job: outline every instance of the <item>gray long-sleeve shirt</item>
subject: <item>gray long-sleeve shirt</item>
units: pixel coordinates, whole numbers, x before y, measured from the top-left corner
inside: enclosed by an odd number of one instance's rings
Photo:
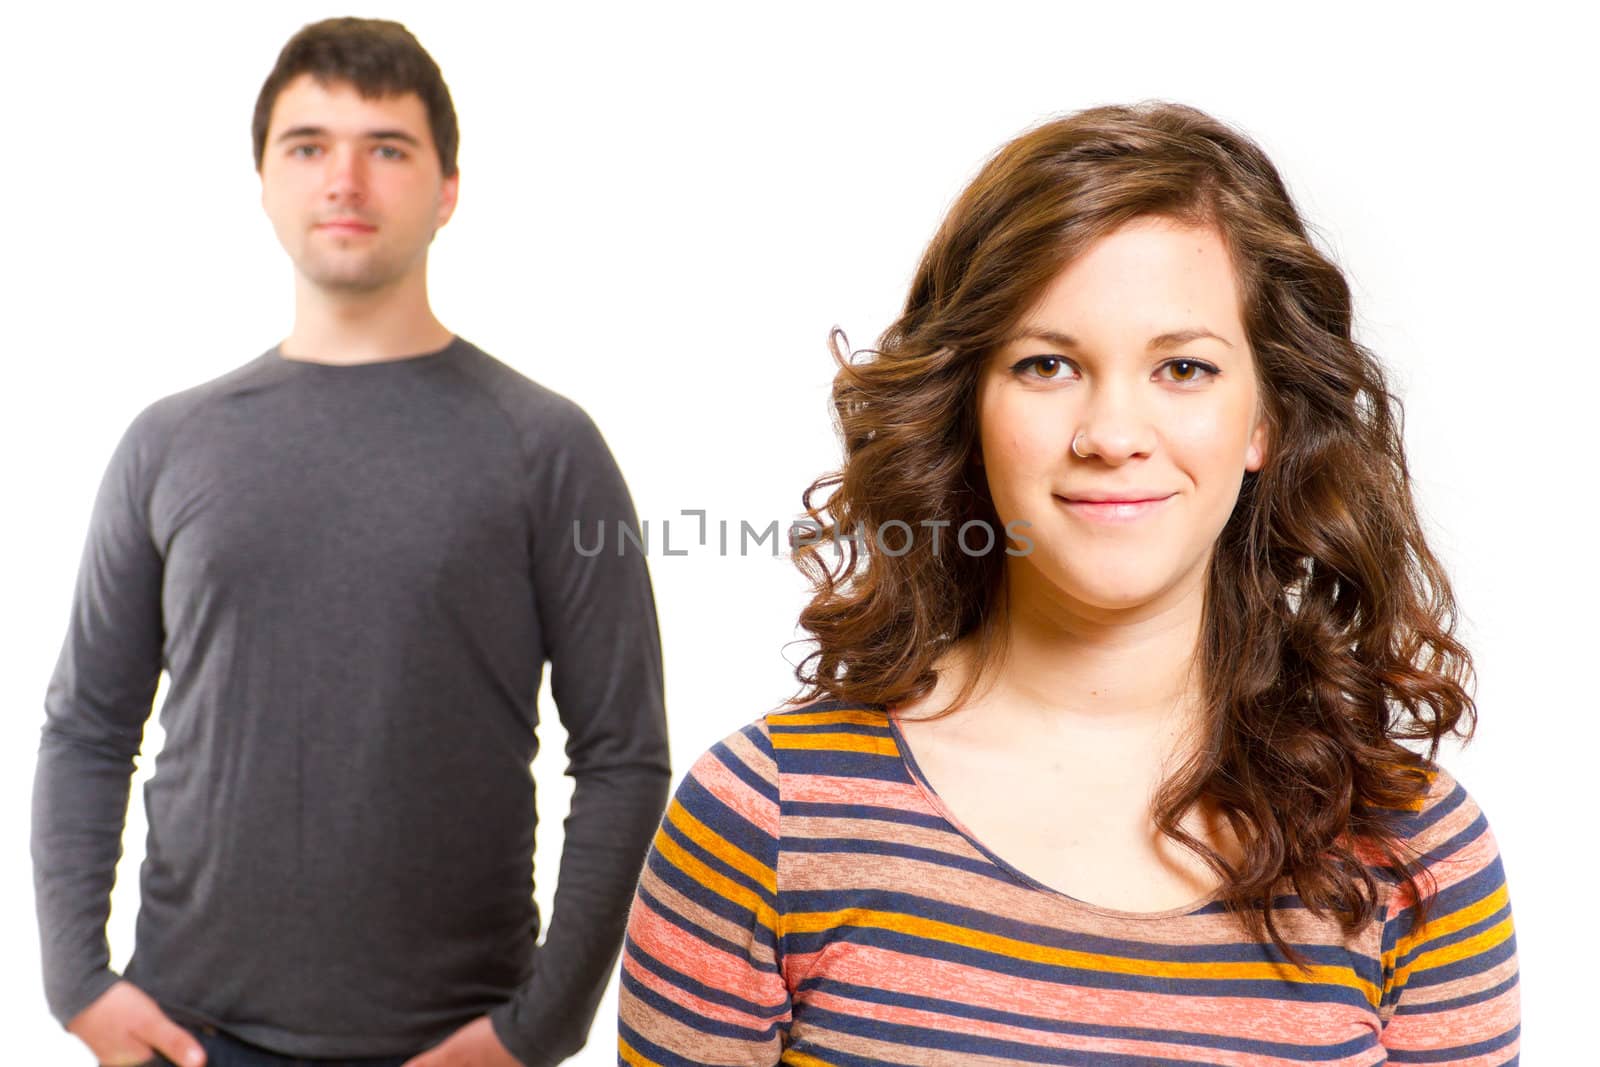
[[[113,983],[105,930],[133,763],[162,669],[170,679],[160,718],[167,738],[144,794],[149,828],[134,952],[124,975],[183,1021],[209,1023],[288,1055],[330,1057],[407,1054],[487,1012],[511,1052],[530,1065],[554,1063],[580,1048],[617,955],[639,867],[666,800],[669,772],[655,606],[643,554],[621,548],[616,523],[637,524],[631,500],[605,442],[583,410],[458,337],[440,351],[396,361],[340,366],[285,359],[276,346],[228,375],[153,403],[134,420],[115,450],[96,499],[66,638],[50,685],[34,789],[32,842],[47,1001],[63,1024]],[[536,697],[547,659],[575,783],[548,940],[535,952],[540,920],[532,898]],[[605,551],[591,552],[599,523],[608,531]]]

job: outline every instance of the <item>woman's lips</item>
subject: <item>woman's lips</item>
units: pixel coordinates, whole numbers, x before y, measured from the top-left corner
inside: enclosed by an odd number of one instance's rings
[[[1063,504],[1071,514],[1090,521],[1112,523],[1136,521],[1155,512],[1173,498],[1174,494],[1163,498],[1134,501],[1101,502],[1079,501],[1057,496],[1057,500]]]

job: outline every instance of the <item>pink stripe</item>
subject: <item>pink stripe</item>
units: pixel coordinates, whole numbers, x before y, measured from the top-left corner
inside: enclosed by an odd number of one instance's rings
[[[1488,1040],[1507,1032],[1516,1024],[1520,1016],[1520,987],[1513,987],[1488,1001],[1447,1010],[1422,1014],[1395,1015],[1383,1035],[1385,1046],[1395,1050],[1424,1050],[1472,1044]],[[1498,1063],[1507,1058],[1508,1052],[1497,1051]]]
[[[679,1011],[689,1011],[700,1017],[752,1029],[761,1030],[771,1025],[772,1019],[759,1017],[700,998],[661,978],[639,964],[630,951],[623,955],[623,970],[630,976],[668,1001]]]
[[[1370,1010],[1339,1004],[1271,1000],[1249,997],[1201,997],[1065,985],[1000,974],[960,964],[870,947],[838,943],[820,953],[785,957],[785,973],[792,989],[810,973],[821,957],[826,956],[823,973],[828,978],[923,998],[931,988],[947,999],[1040,1017],[1099,1025],[1187,1031],[1277,1042],[1289,1035],[1306,1043],[1333,1044],[1379,1030],[1379,1018]],[[963,1019],[957,1029],[978,1025]]]
[[[899,1008],[817,993],[810,1001],[818,1006],[854,1017],[875,1019],[886,1023],[921,1027],[1019,1043],[1031,1046],[1179,1060],[1203,1060],[1207,1062],[1253,1067],[1292,1062],[1282,1058],[1169,1041],[1111,1038],[1060,1033],[1031,1028],[992,1023],[922,1010]],[[1340,1059],[1318,1062],[1354,1067],[1374,1062],[1370,1051]],[[1308,1035],[1296,1033],[1294,1043],[1304,1044]],[[1276,1039],[1285,1044],[1283,1034]]]
[[[1419,888],[1427,895],[1430,891],[1430,885],[1435,885],[1440,893],[1478,874],[1499,854],[1493,834],[1486,830],[1449,857],[1435,860],[1427,866],[1432,876],[1432,882],[1426,877],[1419,877]],[[1390,900],[1387,915],[1392,918],[1414,904],[1414,898],[1402,885],[1397,887]]]
[[[699,759],[689,774],[720,801],[771,836],[778,836],[778,807],[767,797],[763,796],[735,774],[714,754],[708,753]]]
[[[641,898],[636,897],[628,929],[629,934],[638,945],[656,959],[704,984],[756,1002],[776,1002],[784,998],[783,990],[777,988],[777,977],[754,970],[746,958],[730,954],[697,938],[664,919]],[[687,994],[671,994],[673,999]]]
[[[874,805],[904,811],[928,814],[932,813],[920,790],[910,783],[901,784],[865,779],[808,774],[783,777],[783,788],[785,799],[804,802],[827,803],[843,803],[855,805]]]

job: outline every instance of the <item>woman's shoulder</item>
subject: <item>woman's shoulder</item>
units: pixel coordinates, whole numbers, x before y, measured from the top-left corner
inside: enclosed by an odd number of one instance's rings
[[[837,738],[843,736],[882,736],[891,732],[887,711],[880,705],[824,698],[801,702],[788,702],[764,712],[735,729],[720,740],[708,752],[723,746],[743,747],[749,743],[768,751],[798,745],[798,738]]]
[[[885,752],[893,748],[892,731],[886,711],[883,706],[826,699],[782,704],[739,726],[700,754],[688,773],[691,778],[719,777],[731,774],[774,796],[779,776],[787,769],[815,773],[827,766],[831,758]]]
[[[1420,767],[1426,779],[1409,805],[1395,813],[1391,826],[1404,853],[1426,870],[1425,896],[1430,890],[1448,896],[1486,896],[1503,889],[1504,880],[1497,841],[1482,808],[1472,794],[1451,771],[1434,762],[1424,761]],[[1411,901],[1398,899],[1392,902],[1399,907]]]
[[[1467,831],[1488,828],[1482,810],[1470,792],[1450,770],[1435,762],[1424,760],[1418,766],[1423,779],[1411,801],[1397,810],[1392,823],[1398,837],[1412,847],[1435,848]]]

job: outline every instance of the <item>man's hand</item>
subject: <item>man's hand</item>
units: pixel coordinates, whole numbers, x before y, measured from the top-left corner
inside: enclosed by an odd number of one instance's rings
[[[66,1029],[82,1041],[105,1067],[133,1067],[149,1062],[159,1053],[181,1067],[203,1067],[207,1059],[203,1048],[189,1033],[171,1021],[152,998],[127,980],[119,980],[69,1022]]]
[[[461,1028],[439,1045],[407,1061],[402,1067],[523,1067],[520,1061],[507,1050],[495,1033],[488,1016],[483,1016]]]

